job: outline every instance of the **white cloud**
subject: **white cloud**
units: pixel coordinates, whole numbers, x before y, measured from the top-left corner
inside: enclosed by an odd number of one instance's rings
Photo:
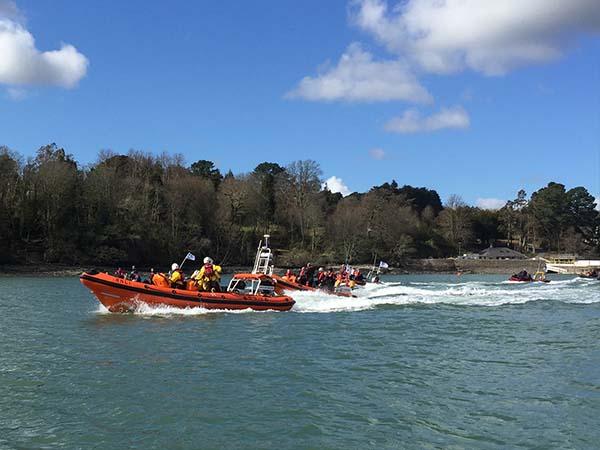
[[[467,129],[470,125],[470,119],[468,113],[461,107],[443,108],[438,112],[426,117],[421,116],[419,112],[413,109],[406,110],[400,117],[393,118],[386,123],[384,127],[387,131],[404,134],[409,133],[429,132],[444,129]]]
[[[334,193],[340,193],[344,196],[348,195],[352,192],[344,183],[342,179],[335,176],[332,176],[324,182],[322,187],[328,189]]]
[[[67,88],[75,87],[86,74],[89,60],[74,47],[68,44],[62,44],[60,50],[46,51],[42,52],[36,48],[34,36],[19,22],[17,9],[14,2],[4,2],[0,1],[0,83],[12,86],[39,85],[52,85]]]
[[[355,102],[360,101],[372,102],[377,101],[401,100],[416,103],[428,103],[432,101],[431,95],[419,82],[407,65],[399,61],[376,61],[370,53],[363,50],[359,44],[354,43],[349,46],[338,62],[336,66],[329,68],[315,77],[305,76],[294,89],[286,94],[286,98],[301,98],[313,101],[331,101],[342,100]]]
[[[385,151],[383,149],[379,148],[372,148],[374,149],[370,149],[369,152],[370,155],[373,159],[380,160],[384,159],[385,155]]]
[[[435,73],[452,73],[468,68],[490,75],[499,75],[521,65],[546,62],[558,58],[566,47],[578,36],[587,33],[596,33],[600,31],[600,6],[597,0],[509,0],[493,1],[471,0],[408,0],[396,3],[391,9],[385,0],[356,0],[352,13],[352,20],[357,26],[373,35],[393,53],[409,59],[424,70]]]
[[[476,206],[483,209],[490,210],[498,210],[506,205],[506,200],[499,199],[495,198],[478,198],[476,202]]]

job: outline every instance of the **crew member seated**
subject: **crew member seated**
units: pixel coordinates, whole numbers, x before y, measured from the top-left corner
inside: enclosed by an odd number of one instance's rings
[[[222,269],[221,266],[214,264],[213,260],[209,257],[205,257],[203,261],[205,263],[198,272],[195,277],[201,291],[221,292],[220,281]]]
[[[171,267],[172,271],[169,277],[169,281],[171,285],[171,287],[181,289],[185,289],[184,276],[183,272],[180,269],[178,263],[173,263]]]
[[[138,282],[141,281],[141,277],[135,266],[132,266],[132,270],[131,271],[128,275],[128,278],[129,280]]]

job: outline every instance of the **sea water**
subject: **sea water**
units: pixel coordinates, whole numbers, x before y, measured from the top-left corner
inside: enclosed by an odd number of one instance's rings
[[[600,282],[556,276],[549,284],[511,284],[496,276],[453,276],[432,275],[386,277],[383,284],[366,286],[352,299],[316,293],[295,293],[296,304],[291,312],[216,312],[199,309],[143,308],[133,314],[108,314],[76,278],[0,278],[0,448],[196,449],[201,448],[536,448],[598,448],[600,441]]]

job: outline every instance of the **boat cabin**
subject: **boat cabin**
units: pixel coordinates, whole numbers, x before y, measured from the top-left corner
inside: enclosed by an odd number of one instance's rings
[[[263,274],[236,274],[231,280],[227,288],[227,292],[239,294],[254,295],[271,296],[275,295],[275,288],[274,281],[269,277]]]

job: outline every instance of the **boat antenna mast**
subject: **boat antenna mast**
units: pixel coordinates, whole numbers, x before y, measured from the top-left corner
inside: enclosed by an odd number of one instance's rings
[[[253,274],[257,274],[261,273],[270,276],[273,274],[273,255],[268,242],[270,235],[266,234],[264,236],[264,246],[262,239],[259,243],[252,272]]]

